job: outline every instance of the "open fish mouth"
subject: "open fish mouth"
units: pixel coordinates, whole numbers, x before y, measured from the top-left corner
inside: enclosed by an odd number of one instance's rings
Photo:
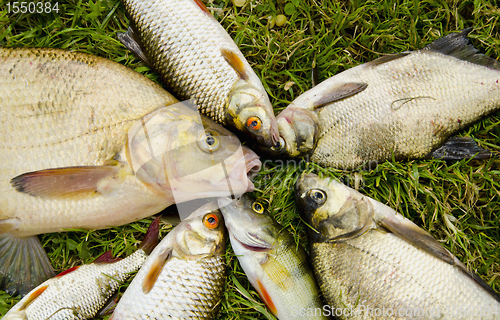
[[[261,168],[262,164],[260,160],[259,161],[259,156],[256,154],[250,149],[244,146],[243,145],[244,160],[246,165],[245,169],[246,169],[248,179],[252,179],[253,178],[257,175]]]
[[[256,154],[250,149],[242,145],[243,157],[239,159],[234,168],[229,174],[228,180],[241,183],[244,181],[248,184],[245,192],[249,192],[254,190],[254,186],[251,180],[254,176],[255,177],[260,170],[262,165],[257,154]],[[238,194],[239,197],[242,194]]]

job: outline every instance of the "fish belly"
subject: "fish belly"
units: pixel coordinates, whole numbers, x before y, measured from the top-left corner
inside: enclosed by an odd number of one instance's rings
[[[215,256],[194,260],[173,258],[166,263],[150,292],[144,294],[142,284],[148,272],[140,272],[124,294],[116,308],[111,319],[121,320],[126,319],[169,319],[215,319],[224,288],[225,278],[225,264],[221,256]],[[149,259],[143,267],[144,270],[148,270],[155,259]]]
[[[363,91],[353,96],[328,105],[319,112],[320,131],[317,146],[312,156],[312,160],[322,165],[350,169],[358,166],[369,160],[381,162],[391,158],[402,159],[422,157],[441,144],[452,134],[500,107],[500,71],[474,64],[438,53],[417,51],[399,59],[376,66],[361,65],[331,78],[332,83],[343,82],[367,83],[368,87]]]
[[[176,99],[158,85],[141,75],[121,65],[105,59],[83,54],[54,49],[0,49],[0,142],[0,222],[12,219],[10,224],[17,229],[8,231],[18,236],[58,231],[62,228],[103,228],[126,223],[144,216],[147,212],[135,212],[150,201],[144,209],[152,214],[159,209],[159,199],[132,176],[123,178],[124,185],[114,185],[111,181],[107,196],[81,195],[66,197],[39,197],[16,191],[11,184],[11,179],[22,174],[45,169],[78,166],[101,166],[109,162],[125,145],[128,130],[132,124],[145,115],[159,107],[175,103]],[[117,217],[121,210],[125,211],[123,220]],[[0,224],[0,233],[7,228]],[[138,200],[141,204],[132,204]]]
[[[433,257],[391,234],[375,230],[371,230],[364,235],[357,238],[336,244],[316,243],[312,245],[312,259],[321,289],[332,313],[343,319],[407,319],[411,318],[422,319],[495,319],[495,312],[499,312],[500,304],[461,271],[449,264]]]
[[[201,112],[219,123],[225,124],[225,111],[229,96],[239,78],[237,74],[226,61],[221,54],[221,48],[229,49],[237,54],[250,71],[251,69],[234,42],[223,28],[210,13],[199,6],[198,1],[188,0],[124,0],[125,7],[137,32],[140,36],[144,52],[152,67],[160,74],[165,85],[177,96],[183,99],[194,99],[198,105]],[[257,78],[257,85],[262,86]]]

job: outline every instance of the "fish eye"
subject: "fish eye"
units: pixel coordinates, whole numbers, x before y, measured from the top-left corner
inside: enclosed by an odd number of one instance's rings
[[[203,133],[202,133],[198,141],[198,145],[202,150],[206,152],[211,153],[219,149],[220,145],[219,144],[219,140],[216,134],[211,132],[205,132]]]
[[[248,118],[247,123],[247,127],[253,130],[257,130],[261,128],[262,123],[261,119],[255,116]]]
[[[262,213],[264,212],[264,208],[261,203],[257,202],[254,202],[252,205],[252,209],[257,213]]]
[[[319,206],[325,203],[327,197],[326,193],[322,190],[316,189],[312,189],[308,191],[307,195],[312,201],[315,205]]]
[[[219,226],[219,219],[217,215],[212,213],[208,213],[210,214],[206,214],[203,218],[203,225],[209,229],[213,229]]]
[[[285,140],[280,136],[279,140],[274,147],[270,147],[271,151],[275,152],[279,152],[284,149],[285,145]]]

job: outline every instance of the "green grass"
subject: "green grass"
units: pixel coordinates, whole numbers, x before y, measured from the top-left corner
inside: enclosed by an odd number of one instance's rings
[[[315,57],[321,81],[346,69],[374,59],[384,54],[418,49],[451,31],[473,26],[470,37],[475,46],[491,57],[500,58],[500,3],[494,0],[456,1],[379,1],[331,1],[304,0],[250,1],[242,8],[237,8],[228,0],[211,0],[207,5],[237,43],[263,82],[277,113],[297,96],[311,87],[311,64]],[[361,192],[394,208],[429,232],[472,270],[476,272],[500,293],[500,111],[458,133],[464,136],[470,136],[495,154],[490,161],[464,161],[449,163],[440,160],[388,161],[370,171],[350,172],[333,169],[327,170],[311,164],[301,166],[269,161],[256,179],[257,190],[252,194],[262,200],[270,211],[293,234],[298,243],[306,243],[304,224],[300,219],[292,197],[293,184],[304,169],[335,177],[352,186],[358,185]],[[129,23],[118,0],[77,1],[59,2],[59,14],[8,14],[5,0],[0,6],[0,46],[38,46],[64,48],[103,56],[128,66],[156,81],[157,76],[122,46],[116,38],[116,32],[125,31]],[[40,237],[56,269],[60,271],[81,263],[88,263],[108,249],[122,258],[134,251],[151,218],[120,227],[92,232],[70,232],[44,235]],[[225,294],[220,319],[273,319],[244,275],[232,251],[228,251],[227,260],[229,268]],[[283,27],[269,27],[267,18],[286,12],[288,20]],[[18,300],[0,292],[0,315]],[[164,225],[162,236],[170,229]]]

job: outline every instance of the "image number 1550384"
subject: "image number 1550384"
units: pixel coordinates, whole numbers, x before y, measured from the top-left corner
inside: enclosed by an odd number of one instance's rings
[[[54,12],[58,13],[60,11],[58,2],[53,3],[49,2],[45,2],[39,1],[41,2],[7,2],[7,12],[12,14],[27,13],[50,13]]]

